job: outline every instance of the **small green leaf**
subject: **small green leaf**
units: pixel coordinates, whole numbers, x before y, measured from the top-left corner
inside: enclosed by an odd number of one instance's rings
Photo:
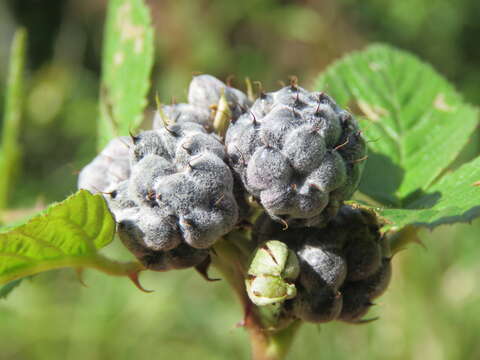
[[[108,208],[104,199],[101,195],[93,195],[87,191],[81,190],[63,202],[53,205],[45,212],[33,218],[25,224],[0,234],[0,284],[48,270],[66,267],[73,267],[78,268],[91,267],[115,275],[125,275],[129,276],[141,269],[137,264],[123,264],[112,261],[98,254],[98,250],[109,244],[113,239],[115,231],[115,222]]]
[[[106,143],[112,138],[121,135],[127,135],[129,131],[139,126],[143,119],[143,110],[146,104],[146,95],[150,86],[150,75],[153,64],[154,50],[153,31],[149,11],[143,0],[110,0],[107,14],[103,52],[101,99],[100,103],[101,117],[99,124],[99,148],[103,148]]]
[[[316,88],[331,94],[340,105],[349,107],[358,117],[362,123],[362,128],[369,142],[369,156],[360,188],[361,191],[380,203],[401,208],[413,201],[434,182],[456,157],[465,145],[478,123],[478,110],[464,103],[452,86],[431,67],[410,54],[384,45],[373,45],[365,50],[345,57],[331,66],[317,79]]]
[[[429,188],[416,200],[403,209],[376,209],[382,217],[386,218],[389,223],[385,228],[401,228],[407,225],[424,226],[431,228],[444,224],[450,224],[460,222],[469,222],[480,215],[480,157],[466,164],[465,164],[454,172],[446,175],[437,183]]]
[[[12,191],[12,187],[14,183],[15,176],[19,168],[21,150],[21,146],[19,142],[19,136],[21,124],[24,73],[26,46],[27,33],[25,29],[21,28],[16,31],[11,47],[10,64],[6,91],[4,121],[3,122],[1,151],[0,164],[0,209],[4,209],[7,205],[9,195]]]

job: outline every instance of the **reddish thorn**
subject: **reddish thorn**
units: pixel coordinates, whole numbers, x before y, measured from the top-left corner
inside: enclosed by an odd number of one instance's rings
[[[253,119],[251,120],[253,120],[253,124],[256,125],[257,125],[256,117],[255,116],[253,112],[251,111],[249,112]]]
[[[368,159],[368,155],[367,155],[363,157],[352,161],[352,163],[359,163],[364,161]]]
[[[298,77],[294,75],[293,75],[289,77],[290,85],[292,89],[293,91],[293,89],[297,89],[298,81]]]
[[[219,199],[215,201],[214,206],[218,206],[223,199],[224,199],[225,195],[226,194],[222,194]]]
[[[175,137],[179,136],[178,135],[175,131],[170,128],[170,126],[166,126],[165,129],[168,133]],[[178,117],[177,115],[177,119],[176,117],[175,122],[177,121]]]
[[[245,306],[244,311],[244,316],[242,320],[235,325],[238,327],[243,327],[247,326],[248,319],[252,312],[252,305],[249,301]]]
[[[128,273],[127,275],[136,287],[141,291],[147,293],[151,293],[155,291],[151,290],[147,290],[140,284],[139,279],[139,272],[134,272],[132,273]]]
[[[212,278],[208,275],[208,271],[211,263],[211,259],[209,255],[203,262],[196,266],[195,265],[195,269],[206,281],[213,282],[221,280],[222,279],[216,278]]]
[[[84,269],[82,268],[76,268],[75,271],[77,276],[77,280],[79,281],[81,285],[87,288],[88,286],[84,281],[83,275],[84,271]]]
[[[232,87],[232,84],[235,77],[235,75],[231,74],[229,75],[228,75],[225,82],[228,87]]]
[[[375,318],[363,319],[353,322],[353,324],[360,325],[369,323],[375,321],[379,319],[379,317],[373,317]]]
[[[236,323],[235,326],[238,328],[245,327],[246,325],[246,319],[242,319],[242,320]]]
[[[336,146],[333,150],[338,150],[345,146],[349,143],[349,138],[348,136],[345,142],[341,144]]]
[[[190,143],[186,144],[187,143],[183,143],[181,146],[189,155],[191,154]]]
[[[233,144],[240,155],[240,158],[244,166],[245,164],[246,166],[246,161],[243,154],[240,150],[236,144]]]
[[[136,137],[129,129],[129,134],[131,139],[132,139],[133,144],[135,144],[138,139],[138,137]]]

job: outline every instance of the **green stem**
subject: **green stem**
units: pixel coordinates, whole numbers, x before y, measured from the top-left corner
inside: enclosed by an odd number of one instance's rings
[[[228,238],[218,241],[214,247],[216,255],[212,256],[212,263],[234,290],[245,312],[244,325],[250,335],[253,360],[281,360],[285,358],[291,346],[301,322],[296,320],[288,326],[280,330],[273,331],[265,329],[262,323],[262,318],[258,309],[249,299],[246,292],[244,281],[250,255],[243,251],[246,247],[240,246],[246,240],[237,236],[232,236]]]
[[[20,128],[22,108],[23,80],[26,46],[26,40],[27,34],[25,29],[19,28],[16,32],[12,43],[6,93],[4,118],[2,135],[0,176],[0,209],[3,210],[7,207],[9,195],[12,191],[14,178],[19,167],[20,147],[18,140]]]
[[[249,327],[250,336],[252,345],[252,360],[280,360],[285,359],[290,349],[296,334],[301,324],[301,322],[297,320],[287,327],[281,330],[274,332],[269,332],[257,327]]]
[[[0,277],[0,285],[14,280],[46,271],[63,268],[69,268],[69,267],[78,269],[89,268],[93,268],[113,276],[130,276],[144,270],[144,268],[139,262],[120,262],[109,259],[104,256],[96,253],[95,255],[64,257],[60,259],[56,259],[49,261],[43,261],[36,264],[32,263],[27,267],[21,270],[17,269],[13,272],[4,274]]]

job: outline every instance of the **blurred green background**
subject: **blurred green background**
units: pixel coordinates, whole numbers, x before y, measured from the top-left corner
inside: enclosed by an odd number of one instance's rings
[[[262,82],[265,89],[273,89],[290,75],[297,75],[301,85],[309,88],[318,73],[340,55],[375,41],[382,41],[414,52],[451,80],[471,104],[480,104],[480,2],[473,0],[405,0],[392,2],[379,0],[156,0],[150,4],[156,33],[156,56],[147,119],[152,116],[154,92],[158,91],[162,99],[184,100],[191,75],[197,71],[209,73],[223,79],[232,74],[236,77],[235,85],[242,88],[245,75]],[[23,283],[7,300],[0,300],[0,359],[190,359],[249,359],[247,333],[235,326],[243,315],[224,282],[206,283],[193,271],[142,275],[144,287],[155,290],[153,294],[143,294],[126,280],[88,271],[85,277],[88,287],[82,287],[71,270],[43,274]],[[103,25],[106,1],[90,0],[0,0],[0,114],[2,110],[10,43],[16,26],[25,26],[29,32],[26,88],[21,142],[23,146],[21,170],[10,199],[8,215],[12,221],[28,214],[43,204],[64,199],[76,189],[76,172],[95,155],[97,107]],[[480,246],[480,225],[478,221],[472,225],[444,226],[432,232],[422,231],[421,236],[427,247],[412,246],[394,258],[394,277],[389,290],[377,303],[370,314],[381,319],[358,327],[339,323],[303,327],[289,359],[480,359]],[[118,258],[129,257],[120,245],[114,243],[105,252]],[[478,136],[470,145],[467,157],[479,152]]]

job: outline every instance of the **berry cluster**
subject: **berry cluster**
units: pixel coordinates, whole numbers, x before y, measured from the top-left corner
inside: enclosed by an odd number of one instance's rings
[[[238,207],[233,195],[233,178],[225,159],[224,147],[216,135],[207,133],[201,125],[191,121],[167,126],[161,129],[146,131],[133,138],[133,145],[130,152],[132,166],[131,175],[126,186],[127,196],[135,204],[134,211],[129,210],[119,215],[119,233],[125,244],[138,256],[143,259],[147,256],[149,267],[159,270],[164,270],[164,266],[157,256],[170,256],[172,251],[183,245],[181,249],[188,250],[194,258],[201,257],[196,253],[209,254],[204,250],[211,247],[215,241],[232,229],[238,220]],[[138,254],[138,243],[143,246]],[[196,260],[188,266],[197,265]],[[148,248],[147,254],[142,253]]]
[[[246,289],[251,302],[259,306],[273,308],[277,321],[296,319],[317,323],[335,320],[359,322],[373,302],[387,287],[391,271],[389,245],[380,233],[380,225],[373,213],[342,204],[356,191],[367,154],[365,142],[352,115],[338,106],[331,97],[321,92],[309,92],[294,83],[275,92],[262,94],[252,103],[245,94],[208,75],[195,76],[189,87],[188,103],[160,106],[153,121],[153,130],[144,131],[135,136],[114,139],[80,174],[79,187],[103,193],[118,224],[118,232],[124,244],[148,269],[163,271],[195,266],[201,271],[207,269],[211,254],[219,255],[209,249],[223,236],[256,220],[251,235],[253,242],[237,247],[243,249],[238,261],[253,244],[254,250],[244,274]],[[246,241],[245,233],[235,241]],[[233,271],[238,271],[239,267],[232,263]]]
[[[227,96],[230,107],[240,109],[248,105],[246,96],[238,90],[231,88],[209,75],[194,77],[189,92],[190,104],[180,104],[162,107],[154,119],[155,129],[142,132],[134,137],[115,139],[88,165],[82,171],[79,178],[79,187],[104,194],[118,224],[118,233],[126,246],[147,268],[160,271],[195,266],[203,262],[209,255],[208,249],[220,238],[233,229],[238,220],[238,206],[233,194],[233,177],[227,162],[224,146],[220,137],[208,131],[211,126],[210,112],[223,94]],[[118,167],[124,170],[119,176],[113,176]]]
[[[281,226],[266,216],[262,216],[256,221],[253,237],[260,245],[271,239],[278,239],[297,255],[300,266],[300,273],[295,282],[297,293],[295,298],[284,303],[284,316],[294,316],[308,322],[324,322],[335,320],[350,322],[359,322],[373,304],[372,300],[381,295],[389,284],[391,271],[389,243],[380,234],[380,227],[374,214],[366,210],[343,206],[336,217],[324,228],[308,228],[283,230]]]
[[[93,193],[113,191],[121,182],[129,178],[130,174],[129,147],[132,141],[127,137],[121,137],[111,140],[95,159],[82,169],[79,175],[78,182],[78,187],[84,189],[88,190]]]
[[[211,75],[200,75],[194,77],[190,84],[188,94],[188,99],[189,103],[182,103],[162,106],[161,111],[157,111],[153,120],[153,129],[160,129],[164,127],[166,118],[177,124],[187,122],[194,122],[200,124],[206,128],[209,132],[213,131],[213,118],[217,106],[222,95],[224,95],[228,103],[233,122],[248,109],[251,104],[246,95],[239,90],[229,86]]]
[[[248,112],[232,123],[226,135],[227,150],[231,165],[246,189],[254,198],[258,200],[271,217],[293,226],[323,226],[335,215],[343,201],[351,196],[358,186],[366,152],[366,146],[354,119],[348,112],[339,108],[330,96],[320,92],[309,92],[293,83],[273,93],[263,93]]]

